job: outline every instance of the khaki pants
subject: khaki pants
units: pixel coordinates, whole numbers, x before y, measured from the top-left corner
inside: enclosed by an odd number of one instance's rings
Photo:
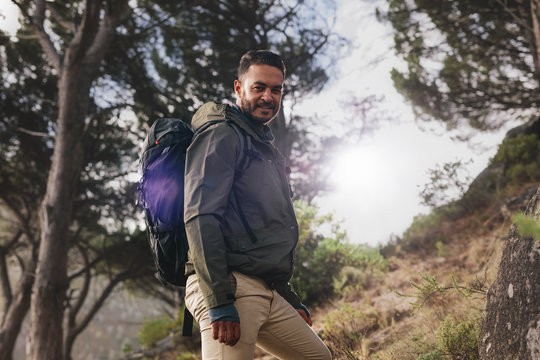
[[[234,304],[239,314],[240,319],[241,335],[240,339],[235,346],[224,345],[212,338],[212,330],[202,293],[199,288],[196,275],[192,275],[188,278],[186,288],[186,306],[198,322],[201,331],[202,349],[203,360],[253,360],[255,345],[280,359],[299,360],[331,360],[331,355],[328,349],[314,331],[307,325],[294,308],[279,295],[276,291],[269,288],[263,280],[236,272],[232,272],[231,281],[236,288],[235,294],[236,300]]]

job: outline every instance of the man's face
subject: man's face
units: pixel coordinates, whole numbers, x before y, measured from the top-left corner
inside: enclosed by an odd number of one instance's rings
[[[251,65],[248,70],[244,75],[241,81],[237,80],[234,83],[235,90],[237,97],[236,103],[245,115],[253,121],[257,125],[261,126],[269,122],[276,117],[280,107],[284,78],[282,72],[277,68],[273,66],[260,64],[262,65]]]

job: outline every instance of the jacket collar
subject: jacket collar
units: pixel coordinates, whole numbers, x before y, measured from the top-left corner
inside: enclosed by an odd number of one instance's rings
[[[259,139],[266,143],[271,143],[275,139],[273,133],[268,125],[263,125],[262,131],[257,128],[253,124],[236,104],[232,104],[232,108],[234,111],[243,122],[243,123],[248,125],[251,130],[259,137]]]

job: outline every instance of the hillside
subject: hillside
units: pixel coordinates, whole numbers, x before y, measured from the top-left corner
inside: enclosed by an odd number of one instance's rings
[[[362,286],[351,286],[344,292],[312,310],[315,329],[331,349],[335,359],[358,360],[367,359],[392,360],[477,359],[476,347],[478,324],[485,306],[487,291],[495,279],[508,232],[513,222],[513,214],[523,211],[527,203],[540,184],[540,146],[536,136],[540,122],[536,121],[510,131],[490,164],[472,183],[461,199],[434,209],[430,214],[417,217],[403,235],[380,249],[387,263],[387,272],[374,276]],[[147,352],[134,352],[125,355],[124,359],[158,358],[178,360],[199,359],[197,337],[186,339],[175,336],[160,341],[157,347]],[[274,359],[259,351],[258,359]]]
[[[415,252],[403,252],[389,257],[389,271],[384,278],[364,291],[348,298],[338,300],[315,311],[315,323],[336,355],[336,359],[416,360],[420,355],[431,353],[438,348],[437,332],[442,322],[449,317],[457,322],[479,321],[486,299],[485,293],[495,279],[506,237],[512,222],[504,205],[498,209],[494,206],[466,217],[439,223],[445,241],[434,250]],[[527,187],[518,193],[520,198],[526,198],[537,186]],[[526,202],[516,205],[514,196],[501,203],[512,199],[517,210],[524,206]]]
[[[314,328],[323,338],[334,354],[334,359],[357,360],[367,359],[396,360],[437,359],[428,357],[420,358],[421,354],[429,354],[438,348],[437,332],[442,322],[449,316],[457,322],[477,321],[483,311],[486,298],[485,294],[490,285],[494,281],[507,234],[512,223],[511,212],[523,210],[527,200],[540,184],[528,183],[498,203],[467,216],[451,220],[443,220],[437,227],[437,239],[444,239],[443,244],[423,251],[405,251],[393,248],[394,254],[388,256],[388,272],[365,289],[350,292],[343,298],[335,299],[313,310]],[[175,346],[169,337],[152,351],[145,353],[155,359],[200,359],[196,346],[188,345],[180,337],[175,337]],[[143,352],[133,352],[124,359],[142,359]],[[260,352],[257,358],[269,360],[275,358]],[[426,234],[434,229],[426,228]]]

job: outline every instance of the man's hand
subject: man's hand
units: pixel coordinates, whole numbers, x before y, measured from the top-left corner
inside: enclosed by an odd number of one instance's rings
[[[312,325],[312,320],[310,316],[308,316],[306,312],[302,309],[296,309],[296,310],[300,315],[305,322],[311,327]]]
[[[219,321],[219,320],[212,323],[212,329],[213,339],[230,346],[234,346],[240,338],[241,333],[240,330],[240,322],[226,321]]]

